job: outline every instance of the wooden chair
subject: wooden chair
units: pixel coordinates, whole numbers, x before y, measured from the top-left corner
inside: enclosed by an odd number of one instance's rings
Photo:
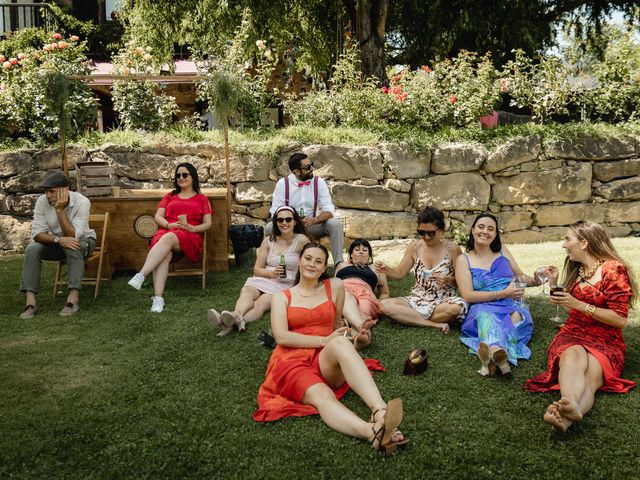
[[[100,288],[100,283],[107,282],[111,286],[112,282],[107,243],[109,220],[109,212],[102,214],[89,214],[89,225],[95,228],[97,236],[97,245],[93,253],[85,259],[85,276],[82,278],[81,285],[95,285],[94,295],[94,299],[97,298]],[[54,282],[53,297],[61,292],[61,287],[68,285],[68,281],[62,280],[62,268],[65,261],[58,261]],[[86,276],[88,266],[97,261],[97,269],[95,277],[90,276]]]
[[[205,230],[203,237],[203,249],[200,262],[192,262],[188,259],[183,259],[171,265],[168,276],[188,276],[190,275],[201,276],[202,289],[204,290],[206,286],[206,277],[208,270],[207,234]]]

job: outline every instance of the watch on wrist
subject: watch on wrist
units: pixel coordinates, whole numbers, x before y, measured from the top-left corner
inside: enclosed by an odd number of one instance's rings
[[[54,240],[53,238],[54,243],[58,244],[60,241],[60,237],[56,235],[55,237],[54,235]]]

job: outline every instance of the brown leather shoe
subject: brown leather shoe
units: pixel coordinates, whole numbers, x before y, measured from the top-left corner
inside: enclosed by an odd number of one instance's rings
[[[79,308],[79,306],[77,303],[75,304],[68,302],[63,308],[60,312],[60,316],[69,316],[73,315],[78,312]]]
[[[31,305],[26,305],[23,310],[19,316],[19,318],[24,320],[33,318],[37,312],[38,310],[37,305],[33,305],[29,304]]]

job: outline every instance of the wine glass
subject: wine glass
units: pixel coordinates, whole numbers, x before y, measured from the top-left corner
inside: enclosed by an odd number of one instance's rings
[[[526,278],[524,275],[519,275],[514,277],[514,286],[517,288],[526,289],[527,285]],[[524,293],[521,298],[516,301],[520,306],[524,306],[527,304],[524,300]]]
[[[550,321],[558,326],[564,325],[565,321],[560,315],[560,306],[556,304],[556,311],[555,316],[551,317]],[[566,288],[561,285],[552,285],[550,282],[550,296],[560,292],[566,292]]]
[[[549,277],[549,275],[547,267],[539,267],[535,270],[534,277],[541,283],[542,289],[542,293],[544,296],[545,292],[545,284]]]

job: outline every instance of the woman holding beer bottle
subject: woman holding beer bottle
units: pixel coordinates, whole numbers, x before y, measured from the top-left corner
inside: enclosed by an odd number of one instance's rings
[[[254,276],[248,278],[241,291],[233,311],[224,310],[220,313],[214,309],[208,310],[208,320],[214,326],[222,328],[217,336],[225,336],[235,328],[239,331],[243,331],[246,324],[260,319],[270,308],[272,295],[293,286],[295,276],[298,271],[300,252],[309,241],[304,227],[297,212],[289,206],[282,206],[276,210],[272,218],[272,234],[264,239],[259,249],[254,267]]]
[[[543,416],[544,421],[556,431],[564,432],[574,423],[582,421],[594,404],[596,391],[625,393],[635,386],[635,382],[622,378],[626,348],[622,332],[627,323],[629,307],[633,305],[637,295],[637,288],[631,268],[617,253],[603,227],[594,222],[586,221],[571,225],[565,234],[563,246],[567,253],[563,278],[556,291],[552,289],[551,302],[569,313],[567,321],[555,336],[548,349],[548,367],[546,371],[528,380],[524,386],[528,391],[537,392],[560,391],[560,399],[549,404]],[[551,284],[558,271],[551,267],[549,276]]]

